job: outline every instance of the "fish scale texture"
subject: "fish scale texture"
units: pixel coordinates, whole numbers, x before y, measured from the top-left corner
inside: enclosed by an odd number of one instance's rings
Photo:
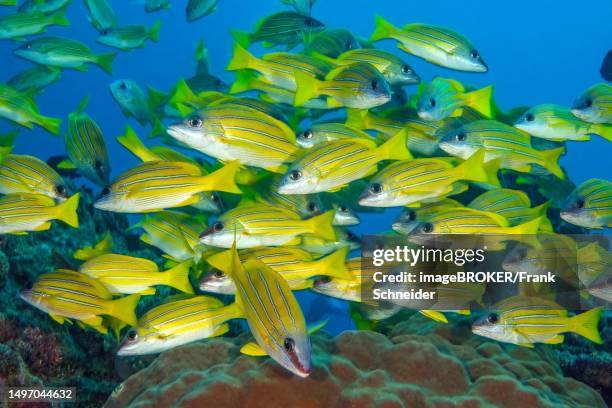
[[[342,407],[362,408],[437,407],[505,407],[512,408],[531,407],[606,407],[604,401],[594,389],[571,378],[564,377],[554,354],[541,348],[531,349],[491,342],[447,325],[433,325],[418,316],[395,326],[387,336],[371,331],[349,331],[332,338],[322,332],[312,335],[314,371],[308,378],[302,379],[287,373],[269,358],[255,358],[239,355],[239,348],[245,339],[218,338],[181,347],[163,353],[148,367],[138,372],[119,385],[105,404],[105,408],[170,406],[177,407],[213,407],[217,408],[244,407],[260,408],[281,407],[315,408]]]

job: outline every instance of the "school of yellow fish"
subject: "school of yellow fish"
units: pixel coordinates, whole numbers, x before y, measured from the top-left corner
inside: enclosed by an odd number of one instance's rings
[[[558,162],[567,142],[588,141],[592,136],[612,140],[612,85],[598,83],[577,98],[573,106],[543,105],[503,112],[494,103],[492,85],[477,90],[452,78],[436,77],[426,84],[406,61],[415,57],[452,70],[480,73],[489,71],[485,58],[468,39],[450,29],[417,22],[398,27],[378,15],[369,41],[357,37],[347,30],[328,28],[309,14],[313,1],[282,0],[292,8],[264,18],[251,33],[232,31],[235,44],[227,70],[235,73],[235,81],[228,86],[210,73],[204,43],[197,46],[195,76],[179,80],[170,91],[142,90],[134,80],[116,79],[109,89],[126,117],[151,126],[151,136],[161,136],[161,144],[149,148],[129,125],[117,140],[142,162],[110,181],[110,159],[100,127],[87,113],[87,98],[68,117],[62,134],[68,156],[54,168],[36,157],[10,153],[16,132],[0,138],[0,234],[22,234],[49,229],[56,220],[78,229],[79,193],[71,194],[59,173],[71,170],[99,185],[103,192],[94,205],[99,210],[142,215],[132,229],[142,231],[141,240],[161,251],[168,262],[162,271],[150,260],[114,253],[110,234],[73,255],[83,262],[77,271],[60,269],[41,276],[20,297],[57,321],[124,337],[117,353],[122,356],[156,353],[191,342],[225,334],[231,319],[245,319],[254,339],[240,351],[253,356],[268,355],[297,376],[307,377],[312,370],[309,334],[323,326],[308,327],[293,291],[308,290],[353,302],[361,302],[361,258],[347,258],[350,251],[359,249],[359,239],[346,227],[360,223],[358,212],[382,211],[386,207],[406,207],[393,226],[393,233],[413,237],[429,234],[538,234],[543,244],[507,259],[507,264],[535,271],[548,268],[542,247],[558,228],[546,214],[554,209],[565,222],[591,230],[612,227],[612,182],[600,179],[589,180],[561,199],[549,191],[568,180]],[[86,70],[91,63],[110,73],[116,54],[95,54],[83,43],[60,37],[27,38],[52,25],[69,25],[64,13],[70,1],[26,2],[12,14],[0,18],[0,39],[18,39],[15,55],[36,64],[0,85],[0,116],[27,129],[37,125],[58,136],[62,121],[39,113],[35,93],[61,78],[62,69]],[[551,300],[517,296],[505,300],[472,326],[474,333],[501,341],[523,345],[563,343],[563,333],[573,332],[599,343],[600,307],[573,316]],[[100,34],[97,42],[126,52],[158,39],[160,26],[119,26],[107,1],[86,1],[91,23]],[[610,253],[605,248],[592,244],[576,249],[582,266],[578,274],[589,296],[612,302],[609,274]],[[154,295],[161,284],[180,293],[138,317],[135,311],[141,296]],[[192,21],[213,11],[217,1],[189,1],[187,20]],[[524,191],[508,188],[507,175],[551,198],[548,202],[534,203]],[[258,55],[248,49],[255,43],[285,49]],[[388,40],[397,43],[398,53],[383,52],[375,44]],[[169,1],[144,1],[147,12],[167,8]],[[195,294],[199,291],[234,296],[228,305],[214,296]],[[457,199],[467,190],[482,192],[470,202]],[[439,321],[447,321],[443,313],[423,310],[423,314]],[[371,311],[375,320],[390,314]],[[197,159],[189,153],[203,153],[207,160]]]

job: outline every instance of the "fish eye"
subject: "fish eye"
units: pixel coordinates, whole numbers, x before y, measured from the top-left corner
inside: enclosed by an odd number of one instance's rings
[[[199,118],[196,117],[189,119],[188,122],[187,122],[189,126],[194,128],[198,128],[202,126],[202,120]]]
[[[472,50],[470,53],[471,57],[475,59],[478,59],[480,56],[478,51],[476,50]]]
[[[213,230],[218,232],[223,230],[224,228],[224,224],[225,223],[218,221],[213,224]]]
[[[535,120],[535,116],[531,113],[527,113],[525,116],[526,121],[531,122]]]
[[[499,320],[499,315],[495,313],[492,313],[487,316],[487,321],[492,324],[494,324],[498,322]]]
[[[379,183],[375,183],[371,184],[369,189],[371,193],[376,194],[380,194],[383,190],[383,188],[381,184]]]
[[[371,86],[373,90],[378,90],[379,86],[379,81],[375,79],[371,81]]]
[[[526,258],[527,254],[527,250],[523,247],[518,250],[517,257],[520,260],[524,260]]]
[[[332,279],[328,276],[322,276],[315,279],[314,284],[316,286],[324,284],[331,282]]]
[[[577,199],[575,203],[575,207],[578,209],[580,209],[584,208],[585,204],[584,200],[582,199]]]
[[[292,181],[296,181],[300,179],[302,176],[302,172],[298,170],[293,170],[289,172],[289,177]]]
[[[422,232],[427,233],[432,233],[434,229],[434,227],[432,223],[426,222],[428,223],[424,223],[421,228]]]
[[[347,40],[345,44],[345,48],[346,50],[350,50],[353,49],[353,42],[351,40]]]
[[[402,73],[406,74],[410,72],[410,67],[407,65],[402,65],[401,70]]]
[[[127,340],[130,341],[135,341],[138,336],[136,330],[129,330],[127,334]]]
[[[218,203],[220,201],[220,197],[218,195],[214,194],[211,195],[211,200],[216,203]]]
[[[123,90],[127,89],[127,84],[125,82],[121,82],[119,86],[120,89]]]
[[[95,169],[99,171],[104,170],[104,165],[101,161],[97,160],[96,160],[94,165]]]
[[[59,185],[55,187],[55,191],[58,196],[65,197],[67,193],[67,190],[65,186],[63,185]]]
[[[416,220],[416,212],[412,210],[411,210],[407,212],[407,217],[409,221],[413,221]]]
[[[429,104],[432,108],[436,107],[436,100],[434,98],[430,98],[429,100]]]
[[[314,213],[318,209],[316,203],[312,201],[309,201],[307,204],[307,208],[308,212]]]
[[[592,99],[588,98],[589,99],[586,99],[584,103],[585,107],[589,108],[592,107],[593,103]]]
[[[213,274],[213,277],[219,279],[223,278],[226,275],[220,270],[216,269]]]
[[[311,18],[306,18],[305,21],[305,25],[309,27],[312,27],[316,25],[313,19]]]
[[[313,136],[313,134],[311,130],[307,130],[302,133],[302,137],[305,139],[311,139]]]
[[[102,31],[101,34],[104,35],[108,35],[109,33],[109,29],[106,29]]]
[[[215,79],[214,83],[216,86],[220,86],[222,85],[222,81],[219,79]]]
[[[458,132],[455,137],[457,141],[458,141],[462,142],[466,140],[466,136],[465,133],[461,132]]]
[[[346,234],[347,239],[353,241],[351,240],[356,240],[357,238],[357,237],[353,232],[349,231],[347,231]]]
[[[340,205],[342,206],[338,206],[340,207],[338,208],[340,212],[348,212],[348,207],[345,205]]]
[[[295,341],[291,338],[289,337],[284,339],[283,346],[286,352],[291,353],[293,353],[295,349]]]
[[[24,46],[26,49],[30,49],[32,48],[32,44],[29,42],[24,45]]]
[[[110,187],[107,186],[106,188],[105,186],[101,192],[101,195],[104,196],[109,195],[111,191]]]

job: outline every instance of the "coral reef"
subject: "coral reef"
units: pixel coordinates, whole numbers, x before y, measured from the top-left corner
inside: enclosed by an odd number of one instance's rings
[[[0,248],[0,284],[3,293],[0,299],[0,385],[15,386],[72,386],[78,389],[78,406],[99,407],[122,378],[118,374],[114,364],[116,344],[111,335],[104,337],[94,332],[86,331],[74,325],[60,326],[44,313],[25,304],[19,297],[19,291],[30,286],[37,276],[58,267],[76,267],[77,263],[72,257],[73,252],[79,248],[96,243],[107,230],[112,234],[115,251],[144,257],[161,262],[159,254],[143,245],[137,238],[124,233],[129,224],[126,216],[98,211],[93,208],[93,193],[89,190],[82,190],[79,210],[80,228],[75,230],[56,222],[49,231],[19,236],[4,236]]]
[[[602,394],[608,406],[612,406],[612,316],[608,314],[602,319],[601,328],[601,335],[604,340],[604,345],[597,345],[582,338],[577,336],[567,338],[565,342],[557,348],[561,367],[565,375],[572,377],[591,386]]]
[[[279,406],[302,407],[480,407],[487,406],[510,407],[606,407],[602,397],[587,385],[563,376],[555,353],[538,348],[530,349],[493,342],[471,335],[465,325],[438,325],[416,315],[397,325],[387,336],[371,331],[345,332],[333,339],[323,332],[312,335],[314,371],[310,377],[302,379],[290,375],[268,358],[255,358],[239,355],[239,349],[245,338],[219,338],[184,346],[161,354],[150,366],[133,375],[117,388],[106,403],[105,408],[133,406],[163,406],[186,407],[204,406],[227,407],[262,407]]]

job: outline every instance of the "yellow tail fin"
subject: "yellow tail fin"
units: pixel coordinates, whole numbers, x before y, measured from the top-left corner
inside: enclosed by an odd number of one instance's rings
[[[492,118],[492,98],[493,86],[488,86],[481,89],[464,94],[464,98],[466,105],[474,109],[487,118]]]
[[[229,91],[231,95],[249,91],[255,88],[253,83],[257,80],[257,75],[255,71],[249,70],[240,70],[236,72],[236,76],[234,81]]]
[[[162,159],[147,147],[146,147],[138,137],[133,129],[128,125],[127,125],[125,130],[125,134],[116,138],[122,146],[123,146],[138,158],[144,162],[151,161],[158,161]]]
[[[159,40],[159,33],[161,26],[161,21],[157,20],[152,26],[149,31],[149,38],[154,42],[158,42]]]
[[[510,234],[533,235],[537,233],[541,224],[546,217],[542,216],[513,227],[508,228]]]
[[[109,74],[112,74],[112,64],[114,60],[117,55],[117,53],[111,52],[113,53],[102,54],[97,57],[97,63],[100,67],[102,69]]]
[[[480,149],[455,168],[457,180],[467,180],[476,182],[489,183],[493,180],[497,180],[497,170],[495,170],[495,175],[492,174],[493,170],[492,168],[485,166],[485,157],[486,153],[484,149]]]
[[[36,119],[39,125],[49,132],[54,135],[58,135],[60,131],[61,119],[57,118],[48,117],[40,115],[38,115]]]
[[[185,293],[194,294],[193,289],[189,280],[189,274],[192,263],[192,260],[187,260],[164,272],[167,274],[167,285],[172,287]]]
[[[206,190],[221,191],[231,193],[239,194],[242,192],[235,182],[235,178],[240,166],[239,161],[232,161],[223,167],[208,175],[200,177],[203,186]]]
[[[544,163],[544,167],[557,177],[561,179],[566,179],[563,171],[558,164],[559,157],[565,152],[565,147],[561,147],[556,149],[548,150],[541,151],[542,158]]]
[[[379,156],[381,160],[411,160],[413,157],[407,147],[407,138],[408,136],[406,128],[401,130],[388,140],[377,148]]]
[[[362,130],[364,129],[368,129],[369,124],[368,119],[368,114],[369,116],[368,110],[359,109],[351,108],[347,108],[346,111],[347,117],[345,123],[345,125],[353,128]]]
[[[222,251],[214,254],[206,258],[206,262],[214,268],[226,273],[231,266],[232,258],[232,253],[229,249],[225,251]]]
[[[80,196],[78,192],[64,202],[60,204],[56,207],[57,211],[57,219],[62,221],[74,228],[79,228],[79,223],[77,211]]]
[[[428,310],[420,310],[419,312],[425,316],[437,322],[446,323],[448,323],[448,321],[444,314],[438,311]]]
[[[258,70],[259,60],[245,48],[239,44],[235,42],[234,46],[232,59],[230,61],[226,69],[230,71],[242,69],[251,69]]]
[[[171,106],[177,107],[179,105],[187,105],[191,106],[199,104],[199,100],[198,96],[194,93],[184,79],[180,79],[175,86],[170,98],[168,102]]]
[[[335,210],[330,210],[322,214],[303,221],[303,222],[308,224],[310,227],[309,232],[322,238],[329,241],[332,241],[336,239],[336,235],[332,225],[335,214]]]
[[[84,247],[75,251],[73,255],[74,258],[80,260],[87,260],[100,255],[109,253],[112,251],[113,243],[112,237],[110,233],[106,232],[103,238],[97,243],[93,246]]]
[[[598,324],[603,311],[603,307],[596,307],[596,308],[575,316],[571,320],[573,324],[573,331],[578,334],[598,344],[602,344],[603,342],[598,330]]]
[[[608,124],[597,124],[590,126],[594,129],[594,133],[608,141],[612,141],[612,125]]]
[[[334,252],[327,256],[316,261],[319,267],[318,270],[322,276],[323,275],[334,277],[345,280],[351,280],[354,278],[346,267],[345,262],[347,256],[350,250],[347,246]]]
[[[319,96],[319,89],[321,82],[316,78],[301,71],[295,71],[296,91],[294,101],[294,106],[300,106],[304,104],[310,100]]]
[[[391,38],[391,36],[400,30],[394,26],[381,16],[376,14],[375,21],[375,29],[373,33],[370,38],[370,41],[378,41],[387,38]]]
[[[135,311],[138,304],[140,298],[140,294],[133,294],[110,302],[110,309],[108,312],[109,315],[114,317],[128,324],[133,326],[137,324],[137,319]]]

